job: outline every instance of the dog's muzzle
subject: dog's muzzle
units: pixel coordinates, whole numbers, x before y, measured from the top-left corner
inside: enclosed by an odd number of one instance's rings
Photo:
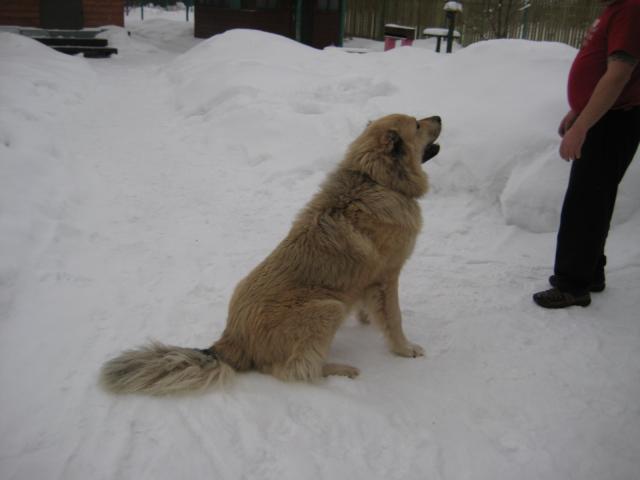
[[[422,159],[422,163],[426,162],[437,155],[438,154],[440,150],[440,146],[434,143],[427,146],[424,151]]]

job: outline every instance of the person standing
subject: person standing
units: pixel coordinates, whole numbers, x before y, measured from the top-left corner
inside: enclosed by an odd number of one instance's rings
[[[535,293],[532,300],[540,306],[547,308],[561,308],[577,305],[585,307],[591,303],[591,292],[599,292],[605,289],[605,245],[615,204],[618,186],[634,156],[640,140],[640,6],[640,0],[615,0],[604,2],[605,8],[588,32],[570,70],[568,82],[568,97],[570,110],[561,121],[559,131],[562,141],[559,151],[562,158],[572,162],[570,177],[563,205],[557,239],[554,272],[549,281],[553,288]]]

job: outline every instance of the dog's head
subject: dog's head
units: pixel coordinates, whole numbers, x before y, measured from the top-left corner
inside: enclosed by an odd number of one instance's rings
[[[438,154],[440,147],[435,142],[441,132],[442,124],[440,117],[434,116],[421,119],[399,114],[393,114],[381,118],[369,124],[365,130],[352,144],[346,158],[347,167],[365,173],[378,183],[412,197],[418,197],[426,193],[428,186],[427,176],[421,165]]]

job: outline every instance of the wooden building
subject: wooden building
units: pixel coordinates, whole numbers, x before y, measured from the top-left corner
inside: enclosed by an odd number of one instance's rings
[[[317,48],[322,48],[332,45],[341,46],[343,41],[345,6],[346,0],[195,0],[195,36],[199,38],[207,38],[231,29],[244,28],[261,30],[285,36]]]
[[[0,0],[0,25],[35,27],[50,29],[78,29],[108,25],[124,26],[124,0]]]

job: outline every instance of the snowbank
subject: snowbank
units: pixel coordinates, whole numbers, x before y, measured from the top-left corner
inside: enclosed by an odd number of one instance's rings
[[[39,246],[45,244],[69,193],[70,188],[66,170],[69,164],[67,148],[58,141],[57,124],[70,110],[82,103],[96,75],[84,60],[61,54],[29,38],[9,33],[0,32],[0,144],[0,239],[0,282],[3,286],[0,296],[0,314],[6,311],[20,273]]]
[[[268,150],[281,157],[283,143],[292,144],[294,151],[307,150],[313,155],[329,142],[332,159],[338,158],[345,146],[370,119],[392,112],[404,112],[420,116],[439,114],[444,118],[443,150],[431,167],[434,190],[445,194],[466,191],[476,192],[487,206],[500,202],[506,223],[534,232],[550,232],[556,229],[570,165],[559,160],[556,127],[566,110],[565,87],[568,68],[576,52],[572,47],[562,44],[509,40],[481,42],[446,56],[414,48],[401,48],[384,53],[350,54],[338,49],[315,50],[279,36],[254,31],[236,30],[209,39],[172,62],[166,70],[176,87],[176,107],[181,114],[209,124],[214,132],[224,123],[238,143],[246,136],[263,141],[272,123],[291,133],[286,142],[273,137]],[[628,220],[640,208],[640,198],[635,189],[625,187],[637,183],[640,167],[634,164],[622,189],[615,224]],[[310,129],[318,134],[311,142],[305,132]],[[296,141],[304,137],[304,146]]]

